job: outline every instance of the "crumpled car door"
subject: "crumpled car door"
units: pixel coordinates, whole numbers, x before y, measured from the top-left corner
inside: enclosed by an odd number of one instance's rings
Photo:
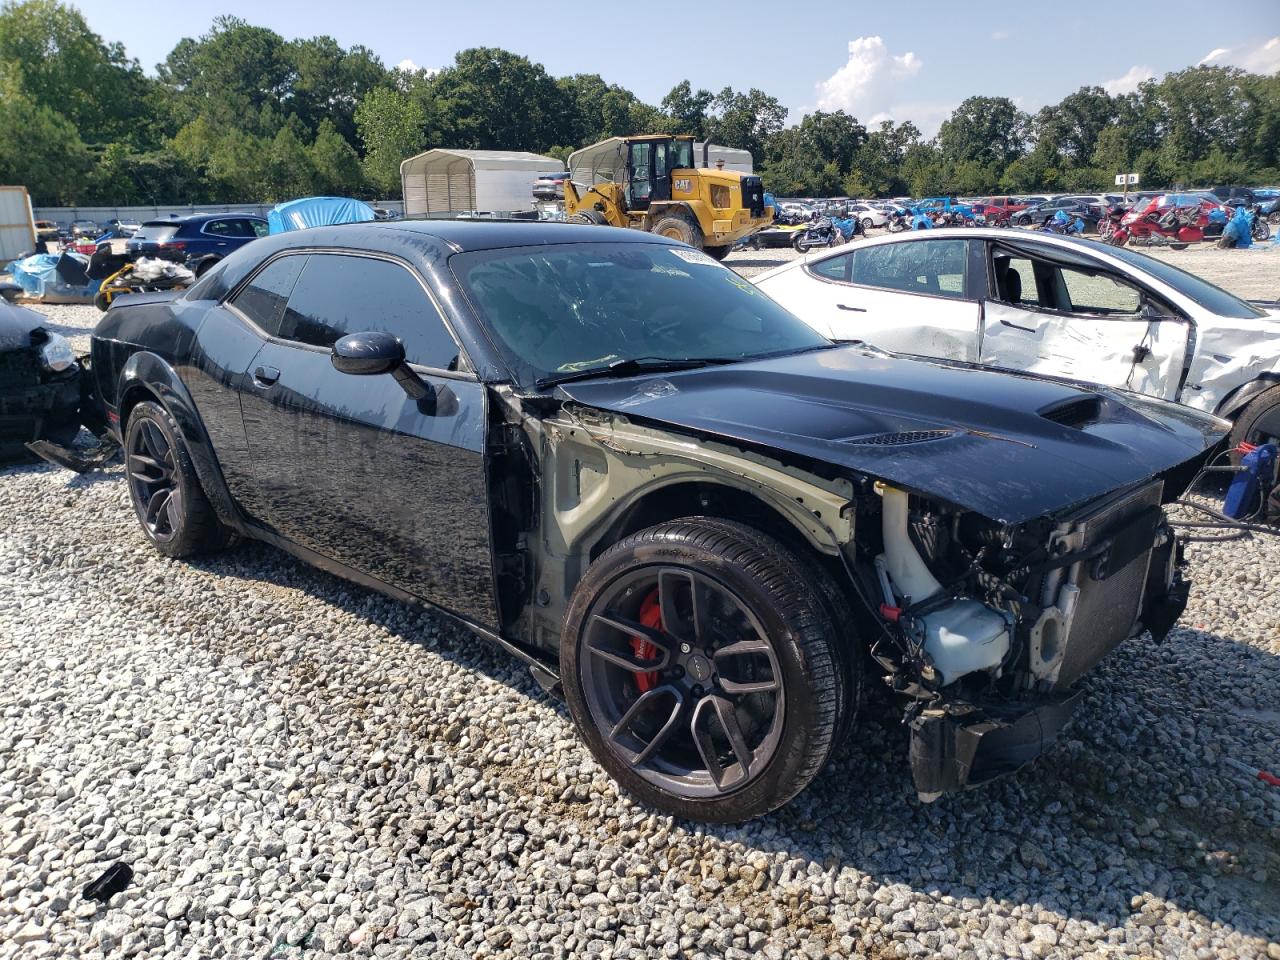
[[[1122,388],[1176,401],[1182,381],[1188,343],[1188,323],[1172,316],[1156,317],[1143,314],[1141,292],[1098,275],[1091,277],[1068,268],[1016,258],[1008,268],[1016,277],[1005,275],[996,263],[997,297],[984,303],[980,356],[982,364]]]

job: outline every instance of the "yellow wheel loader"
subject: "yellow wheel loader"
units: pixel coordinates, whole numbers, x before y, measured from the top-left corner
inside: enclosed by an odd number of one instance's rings
[[[610,139],[575,152],[569,159],[569,176],[564,184],[565,210],[568,221],[640,229],[682,241],[722,260],[735,242],[773,223],[774,209],[766,206],[760,177],[708,166],[707,144],[702,144],[701,166],[696,166],[694,137],[657,134]]]

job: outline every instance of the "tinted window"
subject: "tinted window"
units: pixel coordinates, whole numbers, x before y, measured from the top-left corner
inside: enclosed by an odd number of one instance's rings
[[[850,273],[850,267],[853,257],[852,253],[848,253],[826,259],[812,265],[808,268],[811,273],[823,278],[840,281],[848,281]]]
[[[233,298],[232,303],[267,333],[272,336],[279,335],[286,302],[308,257],[304,255],[294,255],[273,261],[262,270]]]
[[[279,336],[314,346],[331,347],[340,337],[353,332],[376,331],[391,333],[402,341],[408,361],[437,369],[457,369],[458,349],[435,307],[416,278],[407,268],[392,262],[364,257],[330,254],[311,255],[290,297]]]
[[[904,292],[963,298],[966,257],[966,241],[957,239],[902,242],[862,248],[854,252],[851,278],[854,283]]]
[[[632,242],[595,242],[481,251],[456,255],[448,261],[511,366],[525,383],[549,375],[602,367],[618,360],[646,358],[682,359],[705,358],[737,359],[826,347],[831,343],[766,296],[761,290],[701,252],[686,247]]]
[[[181,224],[171,222],[147,222],[135,233],[132,239],[159,242],[167,241],[176,234]]]
[[[252,219],[243,221],[242,222],[247,231],[242,235],[258,238],[268,235],[269,230],[269,226],[267,222],[260,220]]]

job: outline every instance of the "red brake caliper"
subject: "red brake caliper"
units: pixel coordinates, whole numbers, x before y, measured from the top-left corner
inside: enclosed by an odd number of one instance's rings
[[[658,591],[656,586],[640,605],[639,622],[650,629],[663,630],[662,618]],[[634,655],[641,661],[656,660],[658,656],[658,648],[651,642],[641,637],[631,636],[630,641]],[[636,674],[636,684],[641,693],[647,692],[658,684],[659,676],[657,671]]]

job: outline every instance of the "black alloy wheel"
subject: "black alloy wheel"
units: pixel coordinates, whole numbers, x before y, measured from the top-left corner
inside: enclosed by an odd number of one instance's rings
[[[614,581],[593,603],[583,639],[582,682],[588,706],[611,746],[640,776],[668,791],[688,797],[710,797],[724,794],[747,783],[767,766],[779,744],[786,701],[777,660],[758,620],[732,592],[703,573],[682,566],[644,567]]]
[[[774,810],[803,789],[819,771],[856,707],[860,666],[854,666],[854,639],[837,636],[832,601],[807,564],[773,539],[739,523],[695,517],[648,528],[614,545],[592,564],[575,591],[567,616],[561,655],[562,679],[571,713],[593,755],[625,789],[661,810],[700,821],[739,822]]]
[[[145,533],[160,552],[171,557],[182,557],[223,549],[235,541],[235,533],[218,519],[201,486],[179,428],[167,410],[155,401],[138,402],[129,414],[125,435],[125,463],[130,497]]]
[[[126,457],[130,489],[140,520],[150,537],[158,543],[171,542],[180,531],[183,515],[183,490],[176,474],[176,460],[172,445],[153,419],[139,416],[135,421],[128,438]]]
[[[1233,451],[1243,442],[1257,446],[1270,442],[1280,443],[1280,385],[1265,390],[1257,396],[1236,415],[1232,431],[1228,442]],[[1232,461],[1238,463],[1239,455],[1233,452]]]

